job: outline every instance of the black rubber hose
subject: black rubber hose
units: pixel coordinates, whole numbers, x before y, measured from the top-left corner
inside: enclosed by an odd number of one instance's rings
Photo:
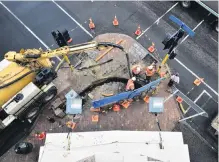
[[[14,83],[22,79],[28,75],[34,72],[37,72],[39,70],[32,70],[24,74],[18,78],[6,84],[0,86],[0,89],[2,89],[13,84]]]
[[[128,69],[130,78],[132,78],[132,73],[130,67],[130,61],[128,53],[125,53],[126,56]]]
[[[125,49],[121,46],[120,45],[108,42],[100,42],[99,41],[98,46],[111,46],[117,48],[121,49],[119,50],[123,50]]]

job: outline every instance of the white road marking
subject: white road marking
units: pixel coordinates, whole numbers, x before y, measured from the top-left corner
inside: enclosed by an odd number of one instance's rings
[[[187,67],[186,68],[186,64],[185,66],[181,61],[176,58],[175,59],[176,61],[187,70],[194,76],[199,79],[200,79],[200,77]],[[214,93],[218,96],[218,93],[211,87],[206,83],[203,81],[202,83],[207,87]],[[199,24],[198,23],[196,27],[194,27],[193,31],[194,31],[204,22],[204,18]],[[180,43],[180,44],[185,41],[188,37],[190,35],[187,35]]]
[[[72,32],[78,28],[78,25],[77,27],[70,30],[70,32]]]
[[[53,0],[51,1],[59,8],[72,20],[86,33],[92,38],[93,38],[93,35],[88,31],[77,21],[68,13],[57,3]]]
[[[211,37],[212,40],[218,44],[218,43],[215,39]]]
[[[193,31],[194,31],[204,22],[204,18],[201,22],[200,21],[198,25],[194,27]],[[188,34],[179,44],[183,43],[189,36]],[[177,47],[178,47],[178,46],[177,45]]]
[[[211,98],[213,97],[205,90],[203,90],[202,93],[200,93],[198,97],[193,101],[195,103],[199,100],[204,93],[206,94]],[[191,106],[189,106],[184,115],[191,109]]]
[[[173,59],[175,60],[188,71],[194,76],[199,79],[201,79],[201,77],[200,77],[187,67],[179,60],[177,58]],[[211,87],[206,83],[203,81],[202,83],[207,87],[214,93],[218,96],[218,93]]]
[[[170,95],[164,100],[164,103],[170,99],[172,97],[179,91],[177,90]]]
[[[49,48],[50,47],[46,45],[45,42],[42,41],[33,31],[20,20],[11,10],[0,1],[0,3],[9,13],[23,25],[36,39],[48,50],[52,50]],[[55,57],[60,61],[62,60],[58,57]]]
[[[205,18],[197,24],[192,30],[194,31],[203,23]],[[189,36],[188,34],[179,44],[183,43]],[[207,15],[207,17],[212,14],[210,13]]]
[[[161,19],[170,11],[175,7],[177,6],[179,2],[178,2],[176,3],[171,7],[160,17],[152,24],[146,29],[137,37],[136,36],[136,40],[137,40],[143,35],[155,24],[157,24],[157,26],[160,20]]]

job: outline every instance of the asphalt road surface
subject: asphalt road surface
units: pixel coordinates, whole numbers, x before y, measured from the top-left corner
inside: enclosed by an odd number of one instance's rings
[[[161,57],[164,57],[166,51],[163,51],[162,41],[167,33],[173,34],[179,27],[169,20],[169,16],[172,14],[180,19],[195,31],[196,35],[192,38],[188,37],[183,38],[177,48],[177,59],[168,61],[172,71],[176,71],[180,73],[180,83],[177,87],[185,94],[193,87],[193,82],[197,76],[204,79],[204,83],[194,89],[188,96],[193,100],[197,99],[203,91],[212,97],[213,102],[207,104],[206,112],[215,115],[215,109],[217,109],[218,87],[218,34],[212,30],[208,22],[210,18],[209,13],[200,6],[192,10],[183,10],[177,2],[94,2],[90,2],[2,2],[0,5],[0,22],[2,29],[0,35],[3,39],[1,42],[0,56],[2,60],[4,54],[10,50],[14,50],[18,51],[22,48],[35,48],[52,49],[57,47],[51,35],[51,31],[56,30],[61,30],[65,29],[69,30],[73,40],[73,44],[89,41],[96,35],[108,32],[118,32],[126,34],[136,38],[134,32],[139,24],[144,34],[137,39],[145,48],[149,47],[153,41]],[[191,154],[193,161],[216,161],[214,156],[205,156],[201,154],[199,160],[195,160],[198,154]],[[94,32],[89,30],[88,23],[88,18],[92,18],[96,26]],[[115,14],[119,21],[119,27],[113,27],[112,21]],[[204,147],[202,144],[203,149],[211,155],[212,150]]]

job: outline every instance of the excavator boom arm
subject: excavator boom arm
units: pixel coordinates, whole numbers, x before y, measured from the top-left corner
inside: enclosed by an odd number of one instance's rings
[[[43,52],[42,50],[34,49],[28,49],[26,50],[22,53],[17,53],[13,51],[11,51],[5,54],[5,59],[15,62],[19,61],[20,62],[30,62],[34,60],[40,59],[44,59],[51,58],[58,56],[63,56],[71,54],[81,53],[81,52],[95,49],[99,47],[100,46],[112,46],[120,49],[123,50],[123,47],[119,45],[113,43],[107,42],[101,42],[99,43],[95,41],[91,41],[93,42],[89,42],[75,45],[71,46],[66,46],[58,48],[54,50],[51,50]]]

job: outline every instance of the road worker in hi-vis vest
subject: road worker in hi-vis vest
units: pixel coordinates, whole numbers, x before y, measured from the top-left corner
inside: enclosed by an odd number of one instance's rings
[[[142,73],[142,69],[140,65],[134,65],[131,70],[132,70],[132,75],[137,77],[138,76]]]
[[[156,72],[154,65],[155,67],[155,63],[152,63],[151,65],[146,68],[146,79],[147,83],[149,83],[151,79],[151,77],[155,74],[155,70]]]
[[[135,88],[134,81],[135,83],[136,79],[137,78],[133,77],[132,78],[128,80],[126,87],[126,91],[134,90]]]

